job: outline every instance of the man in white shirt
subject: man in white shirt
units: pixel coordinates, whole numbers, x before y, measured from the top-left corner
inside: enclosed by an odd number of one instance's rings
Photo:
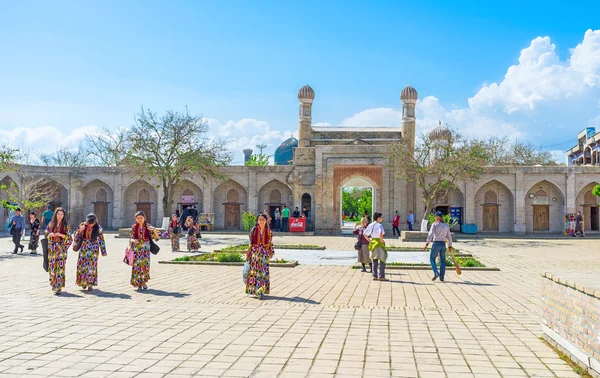
[[[435,222],[433,223],[428,235],[424,250],[427,250],[429,243],[433,242],[430,253],[430,261],[434,275],[431,281],[435,281],[439,277],[442,282],[444,281],[446,266],[446,241],[448,241],[448,247],[452,247],[452,238],[449,226],[446,223],[442,222],[442,218],[443,214],[439,211],[435,213]],[[436,258],[439,253],[440,259],[440,268],[439,273],[436,264]]]
[[[385,232],[382,223],[382,213],[374,213],[374,222],[368,225],[363,234],[369,242],[369,251],[371,252],[372,266],[373,280],[384,281],[389,281],[385,276],[385,267],[388,254],[385,246],[384,237]]]

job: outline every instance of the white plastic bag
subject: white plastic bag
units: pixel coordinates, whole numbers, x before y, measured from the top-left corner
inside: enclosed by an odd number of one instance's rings
[[[243,267],[242,276],[244,284],[246,284],[248,277],[250,269],[250,262],[248,261],[246,261]]]

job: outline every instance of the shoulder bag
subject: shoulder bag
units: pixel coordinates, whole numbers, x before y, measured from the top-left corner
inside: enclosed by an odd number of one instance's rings
[[[146,227],[146,231],[147,229],[149,234],[150,252],[155,255],[160,251],[160,247],[153,241],[152,237],[153,233]]]
[[[356,244],[355,242],[354,249],[358,251],[362,249],[362,241],[361,243],[362,236],[362,232],[360,231],[359,230],[358,237]]]

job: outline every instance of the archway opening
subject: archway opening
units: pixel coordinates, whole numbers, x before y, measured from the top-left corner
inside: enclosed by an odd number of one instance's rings
[[[342,232],[354,229],[355,223],[360,221],[362,217],[366,215],[368,219],[372,219],[373,213],[375,209],[375,191],[373,185],[366,180],[360,177],[353,177],[340,186],[341,193],[340,198],[340,205],[341,213],[336,215],[341,218],[341,223]]]
[[[301,200],[302,212],[305,217],[306,217],[307,221],[307,231],[313,231],[312,216],[312,200],[310,194],[306,193],[304,195],[303,193]]]

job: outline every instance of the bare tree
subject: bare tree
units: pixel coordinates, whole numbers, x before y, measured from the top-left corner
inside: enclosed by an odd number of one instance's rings
[[[231,161],[231,155],[226,147],[225,142],[212,140],[208,136],[208,125],[201,116],[190,114],[187,107],[184,112],[168,111],[161,117],[154,112],[142,108],[141,112],[136,115],[136,122],[128,131],[126,165],[132,167],[139,173],[156,177],[161,184],[163,192],[162,204],[164,214],[168,214],[173,202],[175,188],[185,174],[192,173],[198,174],[204,179],[211,177],[224,178],[217,167],[225,165]]]
[[[535,147],[532,143],[524,141],[515,140],[514,142],[511,142],[505,137],[492,136],[487,138],[468,141],[471,145],[483,148],[487,156],[487,161],[489,165],[496,166],[514,166],[537,165],[557,165],[552,155],[547,152]]]
[[[409,182],[414,181],[421,190],[425,207],[424,214],[425,220],[436,199],[447,197],[450,190],[456,187],[456,182],[471,179],[476,179],[482,173],[487,161],[485,151],[480,143],[471,143],[454,130],[448,129],[447,136],[442,140],[431,140],[428,135],[423,134],[413,150],[409,140],[404,140],[390,147],[389,154],[391,163],[395,168],[399,178]]]
[[[99,131],[95,133],[88,133],[85,137],[85,145],[91,159],[98,165],[110,167],[117,167],[123,165],[127,154],[126,152],[128,148],[128,137],[127,128],[119,127],[114,133],[106,128],[103,128]]]
[[[83,144],[80,144],[78,148],[74,149],[70,149],[60,148],[53,153],[44,154],[46,153],[39,154],[39,159],[44,165],[49,166],[63,167],[78,168],[87,166],[88,160],[88,154]]]

